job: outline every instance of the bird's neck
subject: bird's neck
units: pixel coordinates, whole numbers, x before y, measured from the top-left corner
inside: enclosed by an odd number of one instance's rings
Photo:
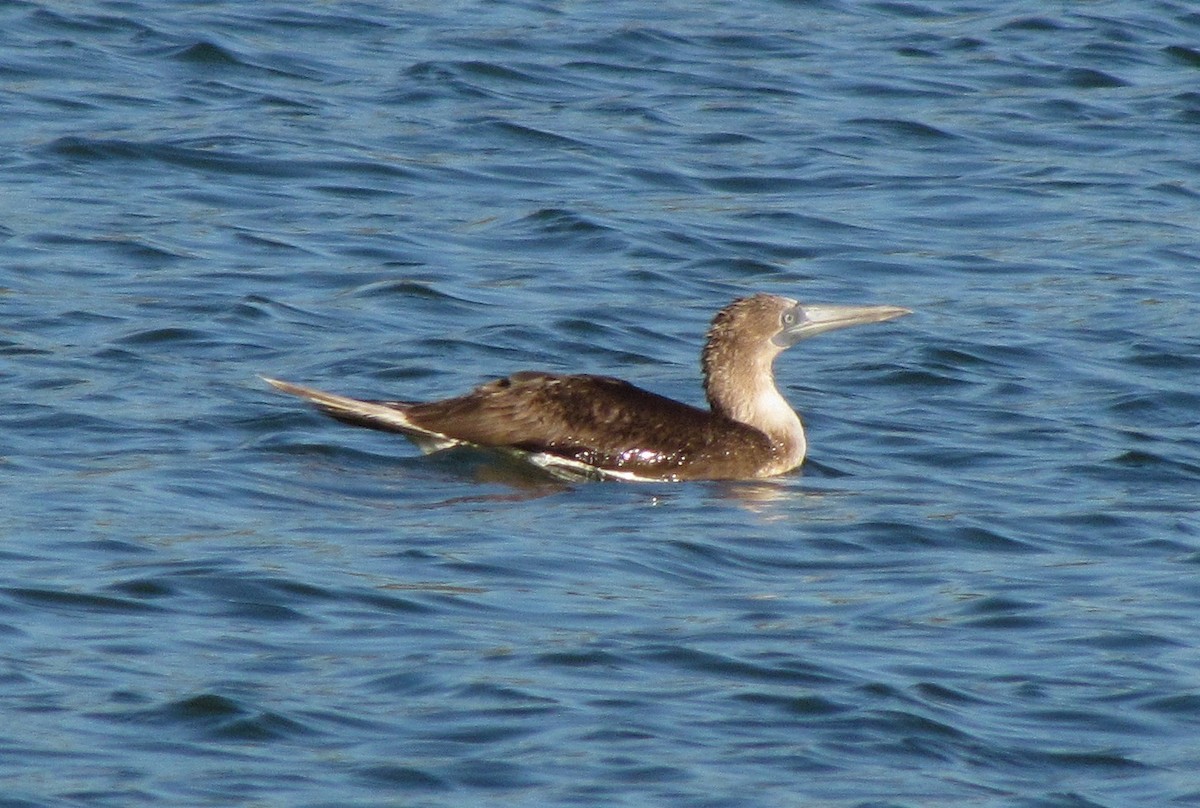
[[[791,469],[802,461],[807,448],[801,420],[776,387],[771,360],[765,358],[759,361],[722,363],[718,366],[706,366],[705,389],[710,406],[714,412],[750,426],[766,434],[777,448],[781,465]]]

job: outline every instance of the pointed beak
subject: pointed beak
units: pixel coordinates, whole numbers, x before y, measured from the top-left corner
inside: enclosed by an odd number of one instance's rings
[[[795,322],[785,328],[773,338],[773,343],[782,348],[790,347],[800,340],[826,332],[852,326],[886,321],[913,313],[909,309],[892,306],[862,306],[806,305],[797,305],[793,310]]]

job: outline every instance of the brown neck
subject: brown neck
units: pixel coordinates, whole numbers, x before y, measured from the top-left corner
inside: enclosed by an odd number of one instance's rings
[[[734,346],[710,345],[704,351],[703,366],[706,396],[712,411],[755,428],[766,434],[785,456],[804,456],[804,433],[799,417],[779,392],[775,384],[773,369],[774,352],[737,350]]]

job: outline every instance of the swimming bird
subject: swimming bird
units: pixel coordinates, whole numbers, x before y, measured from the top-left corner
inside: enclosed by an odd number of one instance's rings
[[[891,306],[803,305],[787,297],[758,294],[734,301],[714,316],[700,360],[709,410],[700,409],[611,377],[526,371],[487,382],[461,396],[426,403],[359,400],[264,377],[274,388],[308,400],[329,416],[352,425],[404,434],[426,454],[464,444],[511,452],[561,478],[677,481],[765,478],[799,468],[807,451],[802,421],[776,388],[772,364],[779,354],[804,338],[844,327],[889,320],[911,313],[908,309]]]

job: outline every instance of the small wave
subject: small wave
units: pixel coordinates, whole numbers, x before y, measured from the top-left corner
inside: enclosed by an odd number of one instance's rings
[[[121,613],[136,614],[162,611],[159,607],[140,600],[52,589],[31,587],[11,587],[1,590],[11,597],[26,604],[68,613]]]
[[[276,712],[256,709],[240,700],[219,694],[208,692],[170,702],[154,708],[104,712],[100,715],[107,720],[151,726],[180,728],[198,734],[207,740],[252,743],[298,738],[312,735],[317,731],[304,723]]]

